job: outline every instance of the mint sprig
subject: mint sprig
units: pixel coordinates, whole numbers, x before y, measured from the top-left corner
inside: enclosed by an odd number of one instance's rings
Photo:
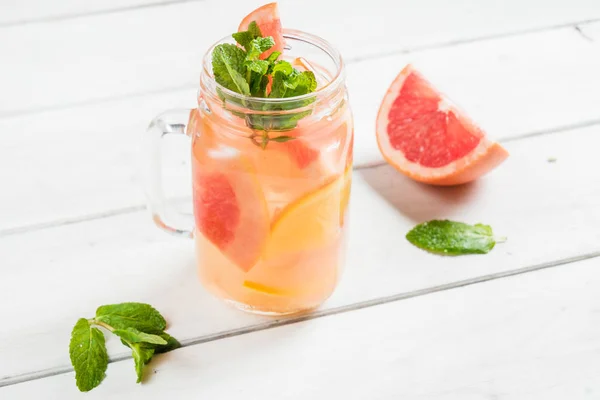
[[[108,363],[108,355],[106,349],[104,335],[100,330],[92,326],[87,319],[82,318],[77,321],[72,331],[69,351],[71,362],[75,370],[76,376],[76,384],[80,391],[85,392],[99,385],[104,378]]]
[[[313,72],[309,71],[298,72],[288,61],[278,60],[282,53],[276,51],[271,53],[266,59],[260,59],[261,55],[275,45],[273,37],[263,37],[261,32],[256,22],[251,22],[247,31],[234,33],[232,36],[239,45],[223,44],[216,46],[212,55],[213,74],[217,83],[226,88],[242,95],[257,98],[290,98],[307,94],[314,92],[318,86]],[[248,127],[254,130],[264,131],[259,135],[261,140],[255,140],[255,135],[250,139],[264,148],[272,139],[267,131],[285,131],[295,128],[299,120],[311,114],[313,110],[305,110],[300,112],[280,113],[265,115],[258,113],[241,113],[237,111],[230,111],[235,115],[244,118]],[[299,101],[283,102],[279,104],[272,104],[259,101],[241,100],[217,90],[222,99],[255,111],[290,111],[307,106],[315,101],[314,97]]]
[[[489,225],[479,224],[471,225],[460,222],[445,220],[433,220],[418,225],[411,230],[406,236],[407,240],[414,245],[420,248],[433,253],[444,255],[485,254],[492,250],[497,242],[505,241],[505,238],[499,239],[495,238],[492,229]]]
[[[96,311],[96,316],[90,319],[80,318],[72,330],[69,348],[71,362],[75,371],[76,383],[80,391],[86,392],[98,386],[104,378],[108,363],[108,356],[103,332],[98,328],[100,327],[119,337],[122,343],[131,349],[138,383],[142,381],[144,367],[152,358],[154,354],[167,352],[180,347],[179,342],[164,331],[166,324],[164,317],[155,309],[147,304],[131,302],[101,306]]]

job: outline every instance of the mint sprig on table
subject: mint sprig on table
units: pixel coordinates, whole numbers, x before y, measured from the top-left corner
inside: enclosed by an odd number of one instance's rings
[[[261,55],[275,45],[273,37],[264,37],[255,21],[249,25],[248,31],[234,33],[232,36],[240,46],[229,44],[222,44],[215,47],[212,54],[212,65],[214,78],[218,84],[234,92],[253,98],[288,98],[305,95],[314,92],[318,85],[313,71],[298,71],[287,61],[277,59],[281,56],[281,52],[273,52],[264,60],[259,59]],[[248,127],[254,130],[264,131],[259,134],[260,138],[252,137],[254,143],[264,148],[268,142],[283,136],[270,137],[266,131],[285,131],[295,128],[299,120],[311,114],[311,109],[296,113],[273,115],[262,115],[254,113],[245,114],[232,110],[234,114],[244,118]],[[284,102],[283,104],[265,104],[265,102],[250,99],[241,101],[218,90],[219,95],[222,99],[252,110],[261,111],[285,111],[304,107],[315,101],[314,97],[297,101]],[[294,139],[286,136],[278,142]]]
[[[499,239],[494,237],[492,229],[489,225],[479,224],[471,225],[460,222],[445,220],[434,220],[417,225],[406,236],[407,240],[414,245],[420,248],[433,253],[444,255],[485,254],[492,250],[497,242],[501,242],[507,240],[504,238]]]
[[[100,327],[119,337],[124,345],[131,349],[138,383],[142,381],[144,367],[152,358],[154,354],[163,353],[180,347],[179,342],[163,330],[166,328],[166,321],[160,313],[148,304],[130,302],[103,306],[97,308],[95,317],[90,319],[80,318],[72,330],[69,348],[70,357],[76,376],[76,384],[80,391],[87,392],[99,385],[104,378],[108,363],[108,356],[105,344],[105,337]]]

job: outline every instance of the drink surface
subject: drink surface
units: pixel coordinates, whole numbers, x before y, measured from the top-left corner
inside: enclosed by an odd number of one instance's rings
[[[260,145],[260,138],[265,132],[250,130],[241,118],[224,109],[222,104],[207,104],[201,100],[198,109],[192,112],[189,126],[193,135],[192,155],[193,161],[194,208],[196,222],[195,240],[199,275],[205,286],[220,297],[246,310],[262,313],[285,314],[316,307],[330,295],[336,286],[343,263],[347,207],[350,194],[353,128],[352,115],[344,99],[333,107],[321,104],[315,106],[310,117],[301,119],[293,130],[265,133],[271,138],[283,135],[294,138],[284,142],[269,141],[264,149]]]

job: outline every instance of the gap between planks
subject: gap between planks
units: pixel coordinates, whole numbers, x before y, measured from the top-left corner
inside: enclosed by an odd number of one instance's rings
[[[557,30],[567,28],[572,28],[579,32],[582,40],[589,41],[589,38],[581,34],[580,26],[600,22],[600,18],[584,20],[552,25],[541,27],[518,30],[470,38],[458,39],[449,41],[403,48],[388,52],[384,52],[366,56],[360,56],[350,57],[345,60],[346,64],[350,64],[390,57],[398,55],[416,53],[449,47],[462,45],[523,35],[535,34],[541,32]],[[4,119],[60,110],[105,103],[118,100],[141,97],[148,95],[174,92],[184,90],[189,90],[198,87],[194,84],[184,84],[176,86],[167,87],[149,91],[133,92],[116,96],[112,96],[44,107],[17,110],[8,112],[0,112],[0,119]],[[182,0],[179,2],[202,1],[204,0]]]
[[[137,212],[145,210],[147,206],[139,204],[96,213],[33,224],[19,226],[7,229],[0,230],[0,238],[8,236],[57,227],[74,224]],[[564,125],[552,128],[522,133],[508,138],[497,140],[501,143],[504,143],[528,139],[546,135],[560,133],[593,126],[600,125],[600,118],[597,118],[576,123]],[[375,168],[385,164],[385,161],[381,160],[352,167],[356,170]]]
[[[359,302],[343,306],[317,311],[312,313],[289,317],[282,319],[276,319],[272,321],[189,339],[181,342],[181,348],[197,345],[228,338],[316,319],[363,309],[431,294],[460,288],[480,283],[502,279],[566,265],[600,257],[600,251],[593,252],[502,272],[495,273],[412,291]],[[0,380],[0,388],[26,382],[73,372],[72,366],[62,366],[45,370],[22,374],[12,377],[6,377]],[[109,359],[110,363],[131,359],[131,356],[123,354]]]

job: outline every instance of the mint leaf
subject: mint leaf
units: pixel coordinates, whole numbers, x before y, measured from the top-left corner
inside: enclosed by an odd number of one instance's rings
[[[245,62],[244,64],[247,69],[252,71],[255,72],[260,75],[260,76],[255,79],[260,79],[262,76],[266,74],[269,66],[269,62],[262,60],[250,60]]]
[[[266,61],[270,63],[270,64],[274,63],[281,54],[282,53],[278,51],[274,51],[267,57]]]
[[[151,348],[155,350],[155,354],[159,354],[168,352],[176,349],[182,346],[179,341],[167,333],[163,331],[159,336],[165,340],[166,344],[156,344],[144,342],[137,343],[142,347],[147,348]],[[123,339],[121,339],[122,344],[128,347],[131,347],[131,343],[128,342]]]
[[[181,347],[181,345],[178,340],[173,337],[167,333],[163,331],[159,336],[166,341],[166,345],[155,345],[151,346],[155,349],[155,354],[159,354],[168,352],[176,349],[180,347]],[[148,346],[147,344],[144,345]]]
[[[166,345],[167,341],[158,335],[152,334],[148,334],[131,327],[125,329],[117,329],[112,332],[113,333],[129,343],[147,343],[161,345]]]
[[[104,335],[100,330],[91,326],[88,320],[82,318],[77,321],[72,331],[69,347],[70,360],[75,371],[76,384],[80,391],[85,392],[89,391],[99,385],[104,378],[108,363],[108,355],[106,349]]]
[[[418,225],[409,232],[406,236],[407,240],[417,247],[433,253],[444,255],[483,254],[488,253],[495,245],[496,241],[493,235],[492,228],[488,225],[479,224],[473,225],[446,220],[433,220]]]
[[[150,362],[154,354],[159,354],[171,351],[181,346],[179,342],[176,339],[165,332],[162,332],[159,336],[163,339],[164,344],[151,343],[147,342],[132,343],[122,339],[121,342],[132,350],[132,356],[134,360],[137,379],[136,383],[140,383],[143,378],[143,372],[144,366]]]
[[[150,305],[142,303],[127,302],[118,304],[108,305],[102,306],[97,309],[95,320],[102,322],[118,330],[125,330],[129,328],[133,328],[146,333],[160,334],[166,327],[166,321],[160,313]]]
[[[272,141],[281,143],[296,139],[296,138],[291,136],[287,136],[281,135],[283,136],[272,137],[274,138],[269,138],[269,141]]]
[[[228,89],[244,95],[250,95],[249,85],[244,76],[246,69],[244,65],[246,54],[242,49],[232,44],[222,44],[215,47],[212,54],[212,64],[213,72],[216,82]]]
[[[132,349],[132,356],[134,360],[135,364],[135,369],[137,377],[136,383],[141,383],[143,376],[143,371],[144,367],[152,358],[155,352],[154,348],[150,348],[142,346],[141,343],[132,343],[128,346]]]
[[[260,29],[255,21],[252,21],[249,26],[247,31],[237,32],[232,34],[232,36],[236,41],[239,44],[247,50],[245,51],[249,51],[250,46],[250,42],[254,39],[258,37],[262,37],[262,33],[261,33]]]
[[[314,92],[318,86],[313,72],[309,71],[298,72],[289,62],[277,59],[282,55],[280,51],[273,51],[265,60],[260,59],[261,55],[273,47],[275,43],[273,37],[262,37],[262,33],[254,20],[249,26],[248,30],[231,35],[243,49],[235,45],[229,44],[217,45],[213,51],[212,58],[213,74],[217,83],[226,88],[240,94],[254,98],[288,98],[300,96]],[[287,111],[305,107],[314,102],[315,97],[294,101],[271,104],[249,98],[240,99],[236,96],[228,95],[218,86],[217,91],[226,108],[229,102],[252,111],[242,113],[238,110],[229,110],[232,114],[245,119],[247,126],[254,130],[275,131],[283,131],[295,128],[299,120],[311,114],[313,110],[306,110],[284,114],[261,115],[260,111]],[[252,140],[256,144],[265,148],[269,140],[264,139],[260,142]]]
[[[269,78],[265,75],[259,76],[261,77],[255,76],[252,77],[251,94],[254,97],[266,97],[266,90],[269,80]],[[253,107],[256,108],[258,107]]]
[[[256,38],[252,40],[249,44],[247,51],[246,60],[255,60],[259,59],[260,55],[275,45],[275,43],[272,37],[263,37],[265,38],[259,37],[261,38]]]
[[[315,91],[317,86],[317,82],[314,73],[311,71],[304,71],[296,76],[294,83],[293,81],[294,86],[291,91],[287,92],[287,97],[292,97],[304,95]]]
[[[282,61],[277,61],[274,65],[272,71],[274,75],[276,72],[280,72],[284,74],[280,77],[280,79],[285,79],[294,72],[294,68],[293,67],[289,62],[281,60]]]
[[[268,97],[275,98],[286,98],[299,96],[313,92],[317,86],[317,82],[314,73],[311,71],[306,71],[300,72],[295,69],[288,62],[282,61],[278,61],[273,68],[274,79],[271,93]]]

